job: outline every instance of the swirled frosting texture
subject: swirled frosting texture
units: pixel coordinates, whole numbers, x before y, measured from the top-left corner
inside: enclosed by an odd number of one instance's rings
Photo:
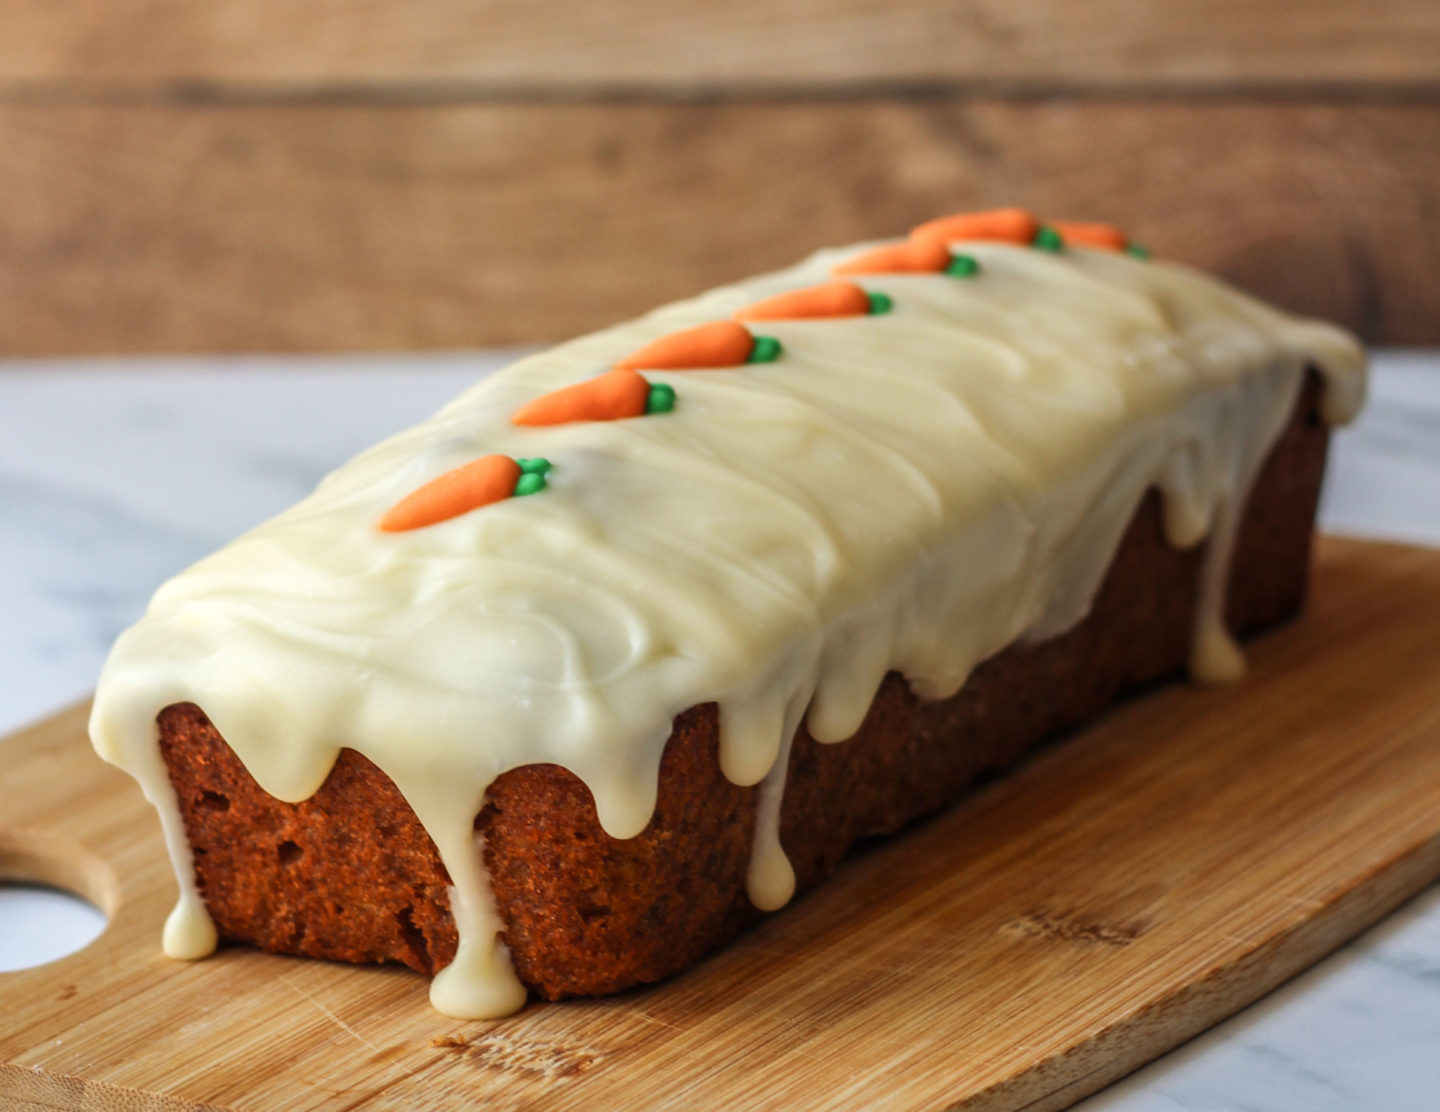
[[[471,825],[492,779],[509,768],[546,761],[569,768],[592,789],[603,828],[618,838],[637,834],[651,818],[661,753],[676,713],[704,701],[720,704],[722,768],[736,783],[763,783],[749,887],[759,906],[783,905],[793,884],[776,832],[788,743],[803,714],[818,740],[839,742],[856,730],[885,672],[898,669],[923,697],[952,695],[977,663],[1021,638],[1054,635],[1082,617],[1144,490],[1161,488],[1172,541],[1191,545],[1210,535],[1193,665],[1201,675],[1224,679],[1243,665],[1219,621],[1234,522],[1254,474],[1291,412],[1307,365],[1326,375],[1326,418],[1348,420],[1364,396],[1363,357],[1353,340],[1330,325],[1294,320],[1184,267],[1105,252],[966,243],[979,275],[865,275],[861,285],[894,301],[885,315],[763,323],[785,346],[777,362],[726,370],[647,373],[677,390],[674,412],[625,420],[520,429],[509,417],[540,394],[593,376],[660,334],[722,318],[763,297],[821,282],[853,249],[822,252],[793,269],[714,291],[520,361],[463,394],[429,421],[387,440],[328,476],[310,497],[162,586],[144,618],[118,640],[101,678],[91,725],[98,752],[136,775],[161,812],[183,894],[164,937],[173,956],[198,956],[214,945],[155,738],[157,712],[176,701],[200,704],[265,791],[294,802],[316,791],[343,745],[359,750],[393,778],[431,834],[451,875],[461,952],[431,987],[436,1006],[460,1016],[503,1015],[525,999],[510,970]],[[552,460],[548,489],[402,534],[375,527],[387,507],[437,475],[488,452]]]

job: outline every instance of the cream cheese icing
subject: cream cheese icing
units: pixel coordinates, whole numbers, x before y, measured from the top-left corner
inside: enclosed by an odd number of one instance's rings
[[[198,890],[177,804],[157,747],[156,714],[171,703],[198,703],[265,791],[296,802],[318,790],[342,747],[356,748],[392,778],[432,838],[450,875],[460,950],[431,986],[433,1005],[453,1017],[494,1017],[520,1008],[526,993],[512,972],[472,822],[494,777],[518,765],[558,763],[590,787],[602,827],[617,839],[637,835],[652,817],[661,753],[677,713],[700,703],[718,703],[724,775],[761,788],[748,886],[757,907],[782,907],[795,882],[777,833],[789,744],[802,718],[818,741],[838,743],[856,732],[884,675],[897,670],[923,698],[952,696],[976,664],[1020,639],[1054,636],[1082,618],[1144,491],[1158,486],[1172,543],[1207,544],[1191,669],[1203,681],[1235,678],[1244,661],[1224,627],[1221,607],[1239,513],[1259,467],[1293,410],[1307,366],[1323,373],[1325,419],[1346,422],[1364,400],[1364,357],[1355,341],[1336,327],[1283,315],[1194,270],[1108,251],[965,242],[978,274],[873,274],[855,280],[894,304],[884,315],[763,322],[784,350],[772,364],[645,375],[677,393],[671,413],[528,429],[510,416],[539,395],[596,376],[645,343],[678,329],[726,318],[757,300],[825,281],[836,264],[877,243],[821,252],[793,268],[713,291],[519,361],[476,385],[427,421],[378,445],[328,476],[310,497],[166,583],[109,655],[96,696],[90,730],[99,754],[133,774],[159,812],[181,893],[162,936],[167,955],[195,959],[217,942]],[[387,508],[434,477],[489,452],[551,460],[547,488],[405,534],[375,528]]]

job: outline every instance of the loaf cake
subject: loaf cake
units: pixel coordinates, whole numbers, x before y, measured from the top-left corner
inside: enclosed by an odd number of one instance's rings
[[[519,361],[328,476],[312,496],[166,583],[108,658],[90,721],[96,750],[134,775],[158,810],[181,895],[162,932],[166,954],[201,958],[223,938],[280,952],[357,962],[401,962],[432,976],[431,1002],[454,1017],[500,1017],[527,999],[608,993],[680,972],[832,870],[857,838],[890,831],[956,798],[976,776],[1096,713],[1123,691],[1185,671],[1203,681],[1231,681],[1244,671],[1236,638],[1289,617],[1300,608],[1329,427],[1357,413],[1366,382],[1361,349],[1336,327],[1289,317],[1186,267],[1154,260],[1112,227],[1040,222],[1016,209],[932,220],[904,238],[825,251],[790,269],[720,289]]]

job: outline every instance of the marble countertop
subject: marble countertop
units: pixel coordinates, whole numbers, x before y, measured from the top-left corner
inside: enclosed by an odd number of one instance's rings
[[[88,694],[112,639],[142,612],[151,592],[165,578],[308,492],[324,472],[384,435],[428,414],[480,375],[509,360],[511,352],[388,357],[132,359],[50,362],[0,361],[0,736]],[[1261,1002],[1083,1104],[1087,1112],[1148,1112],[1153,1109],[1440,1110],[1440,886],[1434,886],[1386,921]],[[1440,352],[1385,352],[1378,355],[1371,402],[1361,421],[1337,437],[1321,513],[1325,529],[1440,545]],[[28,965],[74,948],[103,925],[94,911],[0,888],[0,970]]]

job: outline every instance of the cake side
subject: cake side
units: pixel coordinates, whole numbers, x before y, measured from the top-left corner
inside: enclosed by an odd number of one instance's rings
[[[515,971],[532,991],[547,998],[612,992],[686,969],[759,917],[745,894],[755,824],[757,788],[735,786],[720,771],[718,716],[712,703],[679,715],[663,755],[655,817],[634,839],[614,839],[600,827],[591,795],[578,778],[556,765],[531,765],[506,772],[493,783],[476,823]],[[1166,541],[1160,496],[1152,490],[1139,505],[1085,620],[1057,638],[1011,647],[983,663],[951,699],[921,701],[892,673],[882,685],[858,734],[844,743],[819,745],[802,726],[791,752],[781,818],[781,841],[803,889],[831,873],[857,838],[892,831],[956,798],[981,772],[1010,764],[1038,741],[1092,717],[1119,694],[1182,671],[1189,650],[1204,546],[1178,550]],[[431,974],[452,959],[457,937],[446,894],[449,879],[428,836],[389,778],[359,753],[345,749],[319,792],[299,803],[283,803],[261,790],[198,707],[175,704],[159,715],[161,746],[192,847],[198,886],[223,937],[279,952],[358,962],[397,961]],[[1302,603],[1328,431],[1319,414],[1320,384],[1312,373],[1290,421],[1252,487],[1236,543],[1225,617],[1236,634],[1254,633],[1292,616]]]

